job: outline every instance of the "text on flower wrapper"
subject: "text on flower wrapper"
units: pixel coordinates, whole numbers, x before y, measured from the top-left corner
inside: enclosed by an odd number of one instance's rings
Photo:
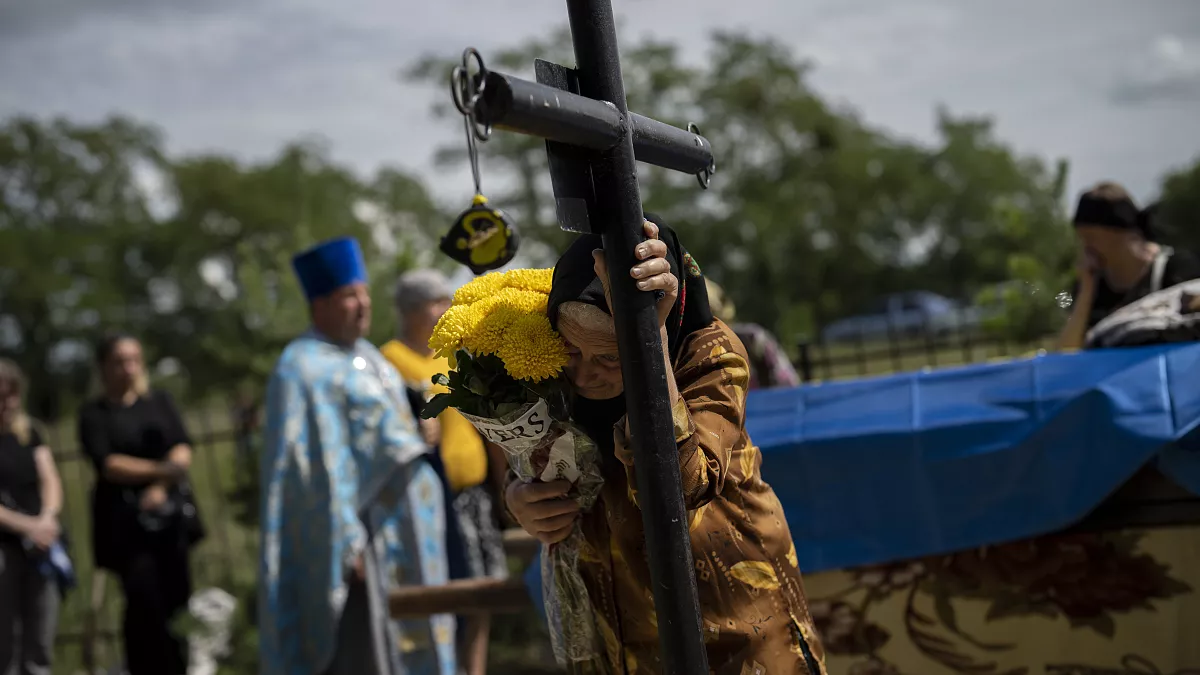
[[[548,408],[545,400],[539,400],[515,420],[508,423],[499,423],[495,421],[471,416],[471,421],[484,438],[499,445],[520,448],[535,444],[543,438],[550,431]]]
[[[524,410],[514,414],[515,419],[507,422],[464,414],[485,439],[503,449],[515,467],[525,467],[517,472],[530,479],[549,481],[563,479],[573,482],[578,481],[583,474],[578,464],[575,434],[552,423],[545,400],[539,400]]]
[[[504,443],[522,439],[538,441],[546,433],[547,423],[535,413],[522,420],[528,423],[528,427],[518,423],[502,429],[489,429],[481,432],[487,440],[497,443]]]

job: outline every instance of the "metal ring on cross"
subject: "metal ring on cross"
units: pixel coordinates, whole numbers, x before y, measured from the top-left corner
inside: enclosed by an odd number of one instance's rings
[[[486,87],[486,79],[488,72],[482,55],[472,46],[463,51],[462,64],[454,68],[451,75],[451,88],[454,104],[460,113],[466,117],[472,133],[480,142],[486,142],[490,137],[491,125],[480,125],[475,118],[475,109]],[[471,63],[473,59],[477,67],[475,75],[471,74]]]
[[[715,160],[715,155],[711,155],[709,166],[695,175],[702,189],[707,190],[710,184],[710,180],[712,176],[716,171]],[[696,137],[697,144],[702,143],[700,131],[698,125],[690,122],[687,126],[688,132],[694,134]]]

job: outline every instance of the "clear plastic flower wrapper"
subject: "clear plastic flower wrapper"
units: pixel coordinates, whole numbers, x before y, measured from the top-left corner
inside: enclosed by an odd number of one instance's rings
[[[438,355],[447,358],[453,369],[447,375],[434,377],[433,397],[422,413],[423,418],[434,418],[449,406],[466,416],[485,439],[503,449],[512,472],[523,482],[565,480],[572,483],[568,495],[586,512],[595,502],[603,482],[596,444],[568,421],[567,384],[562,373],[568,359],[565,345],[545,315],[553,270],[520,270],[484,275],[458,289],[452,305],[436,326],[429,345]],[[559,543],[543,546],[542,564],[543,596],[553,648],[558,662],[574,671],[589,670],[603,657],[594,617],[595,613],[577,565],[582,536],[578,522],[568,537]]]
[[[551,419],[548,402],[540,399],[500,419],[487,419],[464,414],[488,441],[502,448],[517,479],[527,482],[565,480],[573,484],[566,497],[576,501],[584,512],[590,509],[596,500],[603,481],[600,473],[597,447],[587,436],[567,422]],[[543,545],[542,558],[543,597],[553,649],[557,659],[561,665],[600,658],[599,643],[588,593],[578,570],[578,559],[582,535],[577,522],[570,535],[560,543]]]

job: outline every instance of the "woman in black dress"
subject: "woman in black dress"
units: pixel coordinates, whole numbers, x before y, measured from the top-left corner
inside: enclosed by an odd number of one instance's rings
[[[81,445],[95,466],[97,479],[93,496],[93,546],[96,566],[114,572],[121,582],[126,601],[123,624],[126,665],[129,675],[185,675],[187,668],[186,639],[172,633],[170,623],[186,605],[192,590],[188,551],[203,535],[187,481],[192,455],[191,443],[180,415],[169,394],[148,388],[140,342],[129,336],[113,336],[102,341],[95,352],[104,392],[80,411],[79,430]]]
[[[60,597],[57,580],[47,557],[60,540],[61,534],[58,518],[62,502],[62,488],[52,453],[21,404],[25,381],[19,368],[11,361],[0,359],[0,673],[27,675],[49,675]]]

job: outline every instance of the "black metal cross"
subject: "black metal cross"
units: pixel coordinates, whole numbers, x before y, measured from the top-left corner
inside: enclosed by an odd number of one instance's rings
[[[566,0],[577,66],[574,70],[540,60],[536,62],[537,83],[493,72],[480,72],[476,81],[479,95],[470,110],[473,123],[545,138],[559,221],[566,230],[601,234],[610,270],[629,270],[635,263],[634,247],[644,240],[642,207],[635,160],[697,175],[705,187],[715,165],[709,142],[692,129],[684,130],[629,112],[623,84],[611,0]],[[666,381],[666,370],[653,294],[639,292],[629,274],[611,274],[611,291],[637,479],[664,669],[667,675],[695,675],[709,673],[703,642],[688,524],[682,495],[679,460]]]

